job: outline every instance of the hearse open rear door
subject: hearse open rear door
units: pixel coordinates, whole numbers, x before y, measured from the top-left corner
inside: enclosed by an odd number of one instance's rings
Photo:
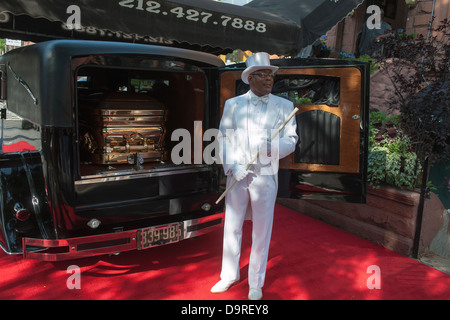
[[[296,117],[299,140],[294,153],[280,161],[279,182],[279,197],[287,198],[329,200],[364,203],[366,194],[367,168],[369,81],[370,72],[368,63],[339,60],[311,59],[281,59],[272,61],[272,65],[277,65],[281,68],[277,73],[272,93],[290,99],[299,110]],[[220,99],[221,115],[226,100],[246,92],[250,88],[239,79],[246,65],[240,64],[221,69],[220,78]]]

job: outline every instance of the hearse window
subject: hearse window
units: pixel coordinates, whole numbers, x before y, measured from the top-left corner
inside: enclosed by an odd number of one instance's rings
[[[130,88],[126,91],[129,91],[137,93],[151,93],[167,87],[170,86],[170,81],[167,80],[143,79],[132,78],[130,81]]]
[[[297,116],[297,133],[301,142],[295,152],[294,157],[294,163],[333,165],[339,165],[340,161],[340,148],[341,120],[339,116],[331,112],[324,110],[317,109],[303,112]],[[340,99],[340,78],[335,77],[315,76],[288,76],[277,81],[275,91],[294,102],[297,105],[325,105],[328,107],[339,107]]]
[[[340,159],[340,142],[341,120],[336,114],[322,110],[312,110],[307,112],[303,112],[297,116],[297,133],[301,142],[295,152],[294,157],[294,163],[318,164],[329,165],[339,165]],[[338,108],[340,104],[340,78],[336,77],[301,75],[278,75],[275,81],[273,92],[292,101],[296,106],[303,105],[323,105]]]
[[[80,89],[88,89],[90,86],[91,77],[89,76],[78,76],[77,79],[77,88]]]
[[[278,74],[276,76],[272,93],[281,96],[290,100],[296,105],[326,105],[334,107],[338,107],[340,103],[340,78],[336,77],[301,75],[290,75]],[[236,94],[239,95],[245,93],[249,87],[242,82],[240,80],[236,87]]]
[[[300,105],[304,104],[309,105],[326,105],[335,107],[339,106],[340,100],[340,78],[334,77],[299,75],[281,75],[276,78],[274,85],[273,93],[289,99],[296,105]]]
[[[5,153],[28,152],[38,151],[42,150],[42,146],[40,128],[36,125],[24,119],[17,114],[9,110],[7,110],[7,119],[3,121],[3,132],[2,151]]]

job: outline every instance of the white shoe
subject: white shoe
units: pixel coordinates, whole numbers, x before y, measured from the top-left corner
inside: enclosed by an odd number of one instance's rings
[[[214,293],[221,293],[225,292],[231,287],[236,284],[237,284],[238,280],[236,281],[232,281],[220,280],[219,282],[214,285],[211,289],[211,292]]]
[[[259,289],[250,288],[248,296],[249,301],[250,300],[261,300],[263,296],[262,291],[263,290]]]

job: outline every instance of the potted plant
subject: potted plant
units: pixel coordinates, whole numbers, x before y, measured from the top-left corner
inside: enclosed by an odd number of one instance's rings
[[[407,189],[411,190],[416,187],[419,180],[422,167],[409,137],[400,127],[400,116],[393,116],[389,117],[379,111],[374,111],[370,113],[369,155],[368,158],[368,183],[376,188],[382,185],[390,185],[402,189]]]

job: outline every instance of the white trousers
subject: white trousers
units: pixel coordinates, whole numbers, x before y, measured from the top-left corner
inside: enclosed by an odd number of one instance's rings
[[[256,175],[251,173],[245,178],[236,184],[228,193],[225,200],[226,208],[223,245],[222,272],[220,276],[222,280],[231,281],[236,281],[240,279],[240,273],[239,262],[241,251],[242,234],[243,224],[246,217],[247,209],[251,209],[252,215],[252,244],[248,272],[248,277],[249,287],[261,289],[264,285],[269,249],[272,231],[274,210],[278,186],[277,175]],[[227,178],[227,187],[235,180],[231,177]]]

